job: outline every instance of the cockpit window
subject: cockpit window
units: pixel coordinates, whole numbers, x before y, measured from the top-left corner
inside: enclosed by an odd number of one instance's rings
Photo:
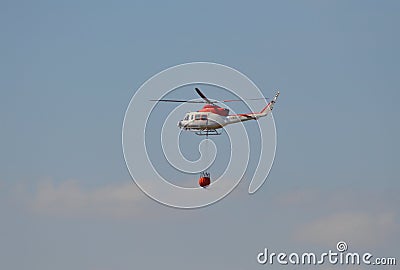
[[[194,116],[192,113],[191,118],[192,121],[194,117]]]
[[[189,119],[189,115],[186,115],[184,119],[185,120],[187,121]]]

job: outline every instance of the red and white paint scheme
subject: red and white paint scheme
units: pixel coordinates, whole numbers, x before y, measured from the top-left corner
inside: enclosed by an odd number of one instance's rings
[[[259,112],[254,112],[242,114],[229,115],[229,110],[216,105],[217,101],[211,101],[197,88],[195,88],[196,91],[203,100],[204,101],[195,101],[173,100],[166,99],[164,100],[153,100],[153,101],[176,102],[201,103],[206,103],[200,111],[193,112],[189,112],[185,115],[184,119],[178,122],[178,127],[182,129],[196,132],[197,135],[220,135],[217,130],[227,125],[250,120],[256,120],[267,115],[273,108],[279,95],[279,90],[272,100]],[[241,101],[243,100],[225,100],[222,102]]]

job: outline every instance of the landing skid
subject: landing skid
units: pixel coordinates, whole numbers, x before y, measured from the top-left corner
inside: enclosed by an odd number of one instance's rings
[[[201,136],[206,136],[208,137],[210,135],[220,135],[223,133],[221,132],[216,131],[218,130],[213,129],[211,130],[202,130],[195,132],[196,135]]]

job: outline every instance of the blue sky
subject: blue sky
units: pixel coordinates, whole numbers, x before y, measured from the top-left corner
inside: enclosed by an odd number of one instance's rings
[[[398,74],[399,66],[399,3],[395,1],[279,1],[241,3],[203,1],[137,4],[130,1],[72,1],[65,3],[54,1],[0,1],[0,73],[0,121],[1,125],[0,156],[0,260],[5,269],[129,269],[135,268],[200,269],[207,267],[226,269],[257,269],[256,254],[265,247],[277,250],[313,251],[333,248],[339,240],[346,240],[352,250],[370,250],[381,256],[396,256],[399,252],[399,142]],[[186,211],[165,207],[149,199],[132,183],[122,155],[121,132],[124,113],[132,95],[147,79],[166,68],[191,61],[210,61],[230,66],[246,74],[269,97],[279,87],[281,95],[274,112],[278,137],[276,159],[266,184],[253,196],[247,195],[248,182],[241,183],[233,193],[221,202],[202,209]]]

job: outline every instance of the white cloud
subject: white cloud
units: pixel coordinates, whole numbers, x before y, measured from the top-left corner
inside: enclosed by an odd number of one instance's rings
[[[43,182],[39,184],[33,197],[29,204],[31,209],[36,213],[47,214],[62,216],[82,216],[95,217],[102,216],[122,218],[128,218],[138,214],[140,208],[138,205],[141,199],[145,197],[134,183],[128,182],[89,189],[85,189],[80,185],[78,181],[68,180],[56,185],[51,181]]]
[[[399,211],[396,206],[397,199],[394,199],[393,193],[389,193],[385,190],[378,190],[360,189],[356,190],[344,189],[339,189],[335,190],[300,190],[288,192],[280,196],[277,201],[284,207],[290,208],[295,213],[308,213],[299,222],[294,230],[293,236],[297,240],[303,243],[310,243],[330,246],[334,245],[339,241],[346,241],[350,245],[368,246],[369,247],[381,245],[392,238],[399,233],[399,225],[398,221]]]
[[[361,246],[369,246],[384,243],[390,236],[394,234],[397,228],[395,217],[395,213],[390,211],[380,213],[364,212],[353,212],[340,212],[321,217],[303,226],[296,232],[298,239],[308,242],[331,245],[341,240]]]

